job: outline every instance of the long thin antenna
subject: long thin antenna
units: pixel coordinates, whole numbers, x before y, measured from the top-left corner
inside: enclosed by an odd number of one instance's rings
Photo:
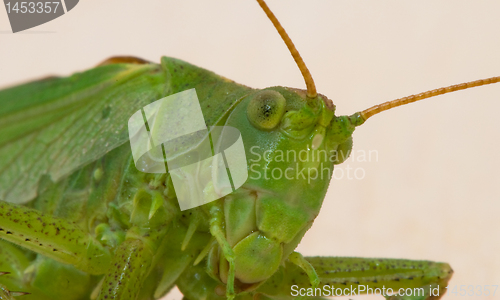
[[[316,98],[317,94],[316,88],[312,77],[308,69],[298,51],[294,45],[292,41],[288,35],[275,16],[264,1],[265,0],[257,0],[257,1],[264,11],[275,27],[288,48],[291,54],[299,68],[304,78],[307,88],[307,96],[310,98]]]
[[[428,98],[452,92],[456,91],[489,84],[500,82],[500,76],[496,76],[498,77],[493,77],[459,84],[437,89],[432,90],[418,94],[405,97],[383,103],[369,108],[359,113],[364,122],[365,121],[372,116],[395,107],[411,103]]]

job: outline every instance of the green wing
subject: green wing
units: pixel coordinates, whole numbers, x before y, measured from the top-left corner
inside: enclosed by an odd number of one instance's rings
[[[166,93],[165,75],[159,65],[114,64],[100,67],[64,78],[53,78],[29,83],[0,91],[0,199],[11,202],[22,203],[34,198],[40,175],[49,174],[54,181],[86,163],[92,161],[125,142],[128,138],[127,127],[127,120],[137,109],[161,97]]]
[[[117,147],[128,141],[127,122],[131,115],[144,106],[167,95],[196,87],[207,125],[212,125],[220,121],[241,97],[249,92],[248,88],[238,85],[211,72],[176,59],[162,58],[162,64],[113,64],[99,67],[64,78],[53,78],[32,82],[0,91],[0,200],[22,204],[36,197],[38,183],[42,175],[47,174],[56,181],[85,164],[91,162]]]

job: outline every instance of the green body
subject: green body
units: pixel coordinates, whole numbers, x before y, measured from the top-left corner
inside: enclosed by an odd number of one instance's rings
[[[238,84],[205,70],[173,58],[162,58],[161,64],[109,64],[64,78],[51,78],[0,91],[0,200],[0,266],[0,272],[11,272],[0,277],[0,299],[9,299],[8,290],[30,292],[24,299],[154,299],[162,296],[176,284],[188,299],[261,298],[293,299],[291,285],[307,288],[329,285],[383,287],[438,287],[441,296],[452,272],[447,264],[418,261],[347,258],[304,258],[293,251],[320,211],[334,166],[348,157],[352,144],[351,135],[359,121],[355,118],[334,116],[334,105],[323,96],[308,100],[304,91],[280,87],[259,91]],[[196,89],[207,126],[233,126],[241,132],[247,158],[249,178],[236,192],[201,207],[180,211],[169,174],[147,174],[137,170],[132,159],[126,123],[132,114],[154,100],[192,88]],[[427,294],[410,299],[431,298]]]

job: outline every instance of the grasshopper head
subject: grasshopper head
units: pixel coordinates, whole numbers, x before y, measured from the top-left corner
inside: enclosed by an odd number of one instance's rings
[[[273,87],[249,94],[232,111],[225,124],[239,129],[244,143],[248,169],[248,181],[235,192],[224,199],[226,237],[235,254],[236,281],[240,290],[247,290],[255,287],[275,273],[279,266],[294,250],[318,214],[332,175],[334,165],[342,161],[337,153],[339,150],[348,153],[352,144],[350,137],[354,128],[346,117],[335,117],[334,112],[335,106],[325,96],[319,96],[313,99],[307,97],[305,91],[281,87]],[[227,281],[228,264],[219,250],[213,250],[209,257],[210,271],[223,282]]]
[[[434,90],[380,104],[349,116],[334,116],[335,106],[324,96],[317,94],[313,79],[298,52],[283,28],[263,0],[257,0],[281,36],[303,75],[308,91],[279,87],[273,87],[252,93],[241,100],[231,112],[226,121],[226,125],[238,128],[241,132],[246,154],[248,169],[248,179],[245,184],[224,199],[224,211],[226,238],[234,253],[235,283],[238,291],[251,291],[272,276],[290,255],[298,244],[318,214],[331,178],[334,165],[345,161],[351,152],[353,131],[370,117],[388,109],[445,93],[500,81],[500,76]],[[211,276],[224,282],[228,282],[229,265],[221,250],[214,247],[208,257],[208,269]]]
[[[345,160],[350,152],[352,145],[351,135],[355,126],[361,124],[356,117],[338,117],[334,115],[335,107],[331,101],[324,96],[317,94],[315,85],[310,73],[288,35],[263,0],[257,0],[283,39],[303,75],[307,87],[307,91],[281,87],[273,87],[252,93],[240,101],[227,118],[226,125],[238,128],[241,133],[245,149],[249,176],[245,184],[224,199],[224,210],[226,238],[234,253],[235,281],[236,286],[241,291],[251,290],[272,276],[294,250],[318,214],[333,172],[333,166]],[[228,283],[229,264],[218,248],[214,247],[208,258],[208,269],[211,276],[224,282]]]

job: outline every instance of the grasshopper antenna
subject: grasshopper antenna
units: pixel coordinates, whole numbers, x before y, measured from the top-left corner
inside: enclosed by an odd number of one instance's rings
[[[484,85],[500,82],[500,76],[496,76],[498,77],[493,77],[459,84],[437,89],[432,90],[417,94],[405,97],[379,104],[354,114],[351,118],[351,120],[356,120],[353,125],[358,126],[364,123],[370,117],[377,114],[395,107],[401,106],[421,100],[448,93],[461,90]]]
[[[278,32],[288,48],[290,52],[301,72],[304,78],[307,88],[307,98],[316,98],[317,94],[316,88],[313,80],[312,76],[295,46],[290,38],[271,10],[263,0],[257,0],[257,1],[275,27]]]

